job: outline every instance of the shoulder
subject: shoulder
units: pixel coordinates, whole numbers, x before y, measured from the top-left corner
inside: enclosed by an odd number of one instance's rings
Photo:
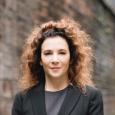
[[[17,101],[21,102],[26,99],[27,99],[30,93],[34,90],[35,90],[38,85],[36,85],[30,88],[30,89],[18,91],[15,95],[15,96],[14,100]]]
[[[99,101],[99,102],[102,102],[102,93],[101,90],[95,87],[87,86],[85,88],[81,89],[77,87],[76,89],[77,89],[77,91],[79,91],[81,95],[81,98],[86,100],[87,101],[89,102]],[[79,90],[78,90],[79,89]]]
[[[102,95],[101,90],[98,89],[98,88],[87,86],[86,89],[86,95],[89,99],[90,103],[103,103]]]
[[[86,87],[86,94],[92,97],[98,96],[102,96],[101,90],[95,87],[87,86]]]
[[[12,115],[23,115],[23,111],[26,110],[23,108],[30,106],[28,105],[32,105],[30,104],[31,102],[29,96],[29,92],[33,91],[34,87],[30,88],[29,90],[17,91],[19,92],[15,94],[12,107]]]
[[[87,95],[89,102],[88,100],[89,104],[88,103],[89,107],[88,105],[89,108],[88,113],[90,115],[94,114],[98,115],[96,114],[101,115],[103,115],[103,102],[102,95],[101,91],[97,88],[92,88],[94,87],[87,86],[86,89]]]
[[[20,105],[20,107],[23,101],[27,96],[27,92],[21,91],[20,91],[16,93],[14,97],[14,105]]]
[[[98,95],[102,95],[101,90],[95,87],[89,86],[87,84],[87,86],[82,89],[81,89],[78,87],[74,86],[75,89],[78,89],[75,91],[79,91],[81,94],[82,95],[89,96],[90,97],[94,96],[93,97]]]

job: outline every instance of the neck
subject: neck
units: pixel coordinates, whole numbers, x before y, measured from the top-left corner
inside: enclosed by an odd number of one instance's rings
[[[46,77],[45,88],[46,91],[58,91],[63,89],[67,87],[69,83],[69,80],[67,79],[68,77],[65,78],[65,80],[63,76],[60,80],[60,78],[56,78]]]

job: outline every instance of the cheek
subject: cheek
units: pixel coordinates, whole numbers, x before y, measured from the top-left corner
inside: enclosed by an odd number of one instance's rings
[[[70,63],[70,56],[68,56],[64,59],[66,62],[66,63]]]
[[[43,60],[41,61],[43,69],[46,70],[47,70],[48,66],[48,62],[45,60]]]
[[[45,56],[41,55],[41,63],[43,64],[47,64],[48,60]]]
[[[42,58],[41,62],[43,66],[46,66],[48,63],[48,61],[43,59]]]
[[[70,63],[70,58],[64,58],[63,63],[64,65],[68,67]]]

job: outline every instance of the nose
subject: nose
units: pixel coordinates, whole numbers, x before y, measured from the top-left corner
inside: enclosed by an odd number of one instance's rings
[[[54,54],[52,57],[51,61],[54,65],[55,64],[59,63],[59,58],[57,54]]]

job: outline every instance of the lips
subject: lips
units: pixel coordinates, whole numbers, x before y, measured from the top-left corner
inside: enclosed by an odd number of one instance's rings
[[[55,71],[59,70],[61,68],[59,67],[52,67],[51,69]]]
[[[53,67],[50,69],[60,69],[60,67]]]

